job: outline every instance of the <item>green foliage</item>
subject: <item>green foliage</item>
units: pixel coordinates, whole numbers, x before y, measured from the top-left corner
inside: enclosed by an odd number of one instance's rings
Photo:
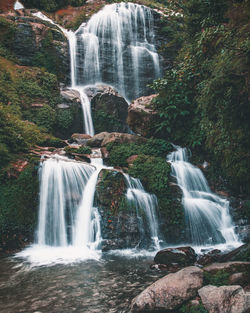
[[[7,174],[1,172],[0,179],[0,246],[8,246],[10,241],[18,239],[18,235],[22,234],[31,237],[33,233],[36,220],[36,208],[38,204],[38,189],[39,185],[37,171],[34,165],[30,165],[23,170],[23,172],[16,178],[14,177],[8,178]]]
[[[1,155],[0,168],[6,165],[7,161],[13,158],[15,154],[26,152],[28,148],[35,144],[44,137],[44,134],[40,131],[36,125],[30,122],[21,120],[19,116],[11,111],[11,108],[0,105],[0,144],[2,148],[1,151]]]
[[[98,110],[92,112],[93,120],[94,126],[95,124],[95,129],[96,133],[99,133],[104,131],[111,132],[119,129],[120,127],[120,122],[116,117],[109,114],[100,110]]]
[[[35,8],[43,10],[49,12],[53,12],[67,6],[68,5],[76,6],[80,6],[86,3],[86,0],[22,0],[22,2],[26,9],[27,8]]]
[[[65,147],[64,149],[67,154],[75,153],[82,154],[91,154],[91,150],[92,152],[91,148],[90,148],[86,146],[83,145],[78,148],[73,148],[69,146]]]
[[[66,130],[71,128],[73,123],[73,115],[71,111],[72,110],[64,109],[62,110],[57,110],[56,123],[56,127],[60,129],[66,129]]]
[[[58,138],[51,136],[44,136],[46,137],[42,138],[41,139],[38,143],[39,146],[50,147],[61,148],[66,146],[66,143],[62,140]]]
[[[208,312],[202,304],[197,305],[193,306],[192,306],[185,304],[183,305],[182,305],[179,311],[179,313],[208,313]]]
[[[229,278],[230,274],[223,270],[220,270],[214,274],[209,273],[205,271],[204,274],[204,285],[209,285],[219,286],[228,285],[229,283]]]
[[[158,139],[150,139],[145,143],[141,144],[137,143],[127,143],[119,144],[121,143],[112,142],[107,145],[107,149],[109,152],[109,163],[114,166],[128,166],[126,161],[130,156],[140,154],[141,154],[164,157],[172,150],[172,146],[164,140]]]
[[[50,131],[52,130],[55,123],[56,118],[56,114],[55,110],[48,105],[45,104],[42,108],[34,108],[34,109],[29,111],[30,114],[28,119],[35,123],[39,126],[44,128],[45,130]]]
[[[192,147],[209,156],[212,163],[218,168],[222,169],[221,174],[227,179],[231,188],[247,193],[250,189],[250,169],[248,159],[250,155],[250,148],[248,139],[250,114],[249,107],[249,74],[246,70],[249,66],[249,54],[250,50],[249,33],[249,2],[243,1],[221,1],[217,2],[210,0],[205,1],[199,0],[184,1],[180,0],[171,1],[170,7],[175,9],[184,14],[183,21],[184,28],[178,27],[176,35],[182,38],[182,48],[177,55],[173,68],[166,72],[165,77],[155,82],[153,86],[160,94],[155,101],[155,107],[159,113],[159,120],[155,130],[155,135],[166,138],[175,143]]]

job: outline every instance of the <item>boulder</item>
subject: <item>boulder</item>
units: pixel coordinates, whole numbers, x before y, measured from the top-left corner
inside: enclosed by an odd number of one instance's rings
[[[132,131],[145,137],[147,137],[151,136],[152,132],[151,130],[155,123],[157,118],[157,113],[153,107],[152,104],[152,100],[158,96],[155,94],[153,95],[141,97],[135,100],[129,105],[127,122],[129,126]]]
[[[218,287],[209,285],[200,289],[198,292],[203,304],[207,310],[211,313],[240,313],[249,312],[250,304],[250,293],[244,291],[242,287],[237,285],[233,286],[224,286]]]
[[[202,255],[198,258],[197,263],[198,263],[204,266],[212,263],[217,262],[221,259],[221,251],[217,249],[215,249],[207,253]]]
[[[120,95],[118,93],[113,87],[104,85],[98,85],[98,86],[86,88],[85,91],[90,99],[93,119],[96,131],[99,132],[107,131],[110,132],[128,132],[128,127],[126,121],[128,113],[128,104],[124,98]]]
[[[243,272],[239,272],[241,273],[236,273],[232,274],[229,278],[229,284],[232,285],[239,285],[243,287],[247,286],[249,284],[250,278],[250,272],[247,273]]]
[[[80,93],[76,90],[70,88],[66,88],[60,91],[60,95],[65,99],[71,101],[77,101],[79,103],[81,102],[80,97]]]
[[[131,312],[154,312],[160,310],[171,310],[175,311],[180,305],[196,296],[197,292],[201,287],[203,282],[203,271],[197,267],[191,266],[192,267],[187,267],[173,274],[170,274],[158,280],[147,288],[136,297],[132,301],[131,308]]]
[[[219,263],[214,263],[208,266],[204,267],[204,271],[209,272],[207,273],[215,274],[219,271],[223,271],[231,274],[241,272],[250,272],[250,262],[244,262],[237,261],[233,262]]]
[[[134,135],[129,135],[131,134],[112,132],[114,133],[103,132],[94,136],[90,139],[87,141],[87,145],[93,147],[103,147],[112,142],[125,143],[142,143],[146,142],[146,139],[142,137]]]
[[[72,142],[76,142],[77,144],[82,145],[86,143],[88,139],[92,138],[91,136],[87,134],[75,133],[73,135],[72,133],[71,140]]]
[[[160,264],[164,264],[168,265],[174,263],[181,264],[179,265],[185,266],[190,265],[195,263],[196,259],[196,254],[194,250],[190,247],[179,247],[177,248],[169,248],[161,250],[157,253],[154,259],[154,262]]]
[[[220,260],[224,262],[233,261],[250,261],[250,244],[245,244],[234,250],[228,253],[221,256]]]
[[[1,1],[0,4],[0,12],[4,12],[7,11],[12,10],[14,9],[14,5],[16,1],[17,0],[4,0],[6,1]]]

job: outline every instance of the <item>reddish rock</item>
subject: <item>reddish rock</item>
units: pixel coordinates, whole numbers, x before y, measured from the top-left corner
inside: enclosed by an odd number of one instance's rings
[[[247,286],[249,284],[250,278],[250,272],[246,273],[242,272],[238,273],[236,273],[232,274],[229,278],[229,284],[232,285],[239,285],[243,287]]]
[[[152,100],[158,95],[154,94],[149,96],[141,97],[133,101],[130,105],[128,109],[128,115],[127,122],[131,130],[136,133],[146,137],[151,135],[151,130],[156,120],[157,113],[152,106]]]
[[[146,142],[146,139],[142,137],[125,133],[120,133],[114,132],[110,133],[106,132],[102,132],[94,136],[90,139],[87,141],[87,145],[91,147],[103,147],[112,142],[125,143],[133,143],[131,142],[138,143],[142,143]]]
[[[15,9],[14,8],[14,5],[16,1],[17,0],[1,0],[0,3],[0,12],[5,12],[11,10]]]
[[[203,271],[197,267],[191,266],[192,267],[187,267],[173,274],[170,274],[158,280],[143,291],[137,297],[133,299],[131,306],[131,312],[153,312],[163,310],[174,312],[181,304],[191,299],[197,295],[197,290],[201,288],[203,281]]]
[[[133,163],[138,157],[138,155],[133,155],[129,157],[126,161],[129,165],[133,164]]]
[[[250,272],[250,262],[244,262],[237,261],[233,262],[219,263],[214,263],[204,268],[204,271],[208,272],[212,274],[216,274],[217,272],[222,270],[228,273],[232,273],[245,272]]]
[[[225,286],[217,287],[209,285],[202,288],[198,291],[201,298],[203,304],[207,310],[211,313],[245,313],[249,312],[250,304],[250,293],[244,291],[242,287],[237,285],[233,286]]]

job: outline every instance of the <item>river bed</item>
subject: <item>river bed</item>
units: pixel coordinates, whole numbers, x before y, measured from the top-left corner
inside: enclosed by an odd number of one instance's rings
[[[57,313],[61,312],[65,313],[76,312],[102,313],[111,312],[116,313],[129,312],[129,307],[132,299],[150,284],[166,274],[150,270],[149,266],[153,259],[153,256],[131,256],[108,254],[103,254],[99,260],[89,260],[68,264],[58,264],[42,266],[32,266],[21,258],[5,257],[0,259],[0,312],[7,313],[16,313],[20,312],[31,313]]]

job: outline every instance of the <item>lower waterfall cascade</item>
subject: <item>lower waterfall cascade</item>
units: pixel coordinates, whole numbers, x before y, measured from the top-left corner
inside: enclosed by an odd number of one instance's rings
[[[183,195],[182,200],[182,204],[184,208],[188,229],[190,234],[189,243],[196,246],[219,244],[235,245],[239,242],[234,230],[234,226],[229,213],[229,201],[220,197],[217,195],[212,193],[204,176],[201,170],[188,162],[188,149],[175,146],[176,150],[168,155],[167,160],[171,163],[172,171],[172,175],[176,180],[178,185],[181,189]]]

